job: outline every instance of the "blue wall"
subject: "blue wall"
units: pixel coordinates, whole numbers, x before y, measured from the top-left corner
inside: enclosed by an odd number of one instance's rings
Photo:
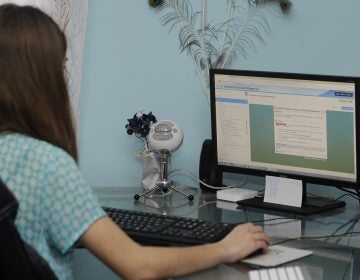
[[[79,141],[80,147],[80,166],[92,186],[130,186],[139,185],[142,169],[140,161],[134,157],[134,153],[142,147],[141,142],[133,136],[127,136],[125,129],[126,119],[130,117],[140,108],[144,108],[146,112],[152,111],[160,119],[170,119],[178,122],[183,129],[185,136],[183,146],[173,155],[172,167],[186,169],[197,173],[200,150],[203,140],[210,137],[210,107],[201,92],[200,83],[195,74],[191,59],[183,53],[179,53],[178,35],[177,31],[168,33],[169,28],[161,25],[160,16],[148,7],[147,1],[89,0],[88,21],[85,49]],[[340,75],[360,75],[360,33],[359,0],[292,0],[294,5],[291,13],[285,16],[268,15],[272,33],[266,37],[266,45],[257,44],[257,53],[252,53],[248,59],[238,59],[231,68],[276,71],[314,73]],[[209,0],[209,13],[221,18],[225,11],[225,1]],[[193,1],[195,7],[201,2]]]

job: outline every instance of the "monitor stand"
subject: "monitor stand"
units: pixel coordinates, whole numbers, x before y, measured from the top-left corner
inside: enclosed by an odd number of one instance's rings
[[[306,196],[306,183],[303,182],[303,190],[302,207],[296,207],[279,204],[264,202],[264,197],[256,197],[239,201],[237,201],[238,206],[239,209],[243,209],[245,207],[250,207],[263,209],[267,210],[284,212],[306,216],[316,214],[338,208],[344,207],[347,204],[343,201],[321,197],[315,196]]]

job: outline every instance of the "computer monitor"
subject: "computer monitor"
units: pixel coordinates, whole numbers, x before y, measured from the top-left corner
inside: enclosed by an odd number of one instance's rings
[[[359,188],[359,169],[360,129],[356,129],[360,121],[360,78],[354,77],[253,71],[216,69],[210,69],[210,89],[212,132],[212,138],[214,150],[214,156],[218,169],[222,172],[229,172],[262,176],[279,176],[302,180],[304,187],[309,183],[331,186]],[[329,201],[324,201],[317,205],[311,205],[316,207],[329,206]],[[338,205],[333,207],[339,207],[346,204]],[[307,201],[305,196],[302,201]]]

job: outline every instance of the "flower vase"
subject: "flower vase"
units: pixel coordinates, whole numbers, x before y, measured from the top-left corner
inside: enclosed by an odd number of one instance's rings
[[[160,176],[160,154],[154,151],[145,151],[140,154],[140,159],[142,160],[143,168],[143,173],[141,181],[141,186],[143,190],[148,190],[156,187]]]

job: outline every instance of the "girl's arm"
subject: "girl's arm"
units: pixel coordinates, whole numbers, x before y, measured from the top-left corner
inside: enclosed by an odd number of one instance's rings
[[[81,243],[86,247],[103,262],[119,275],[127,279],[156,279],[183,275],[206,269],[221,263],[231,263],[240,260],[260,248],[266,251],[270,241],[263,231],[261,227],[250,224],[244,224],[236,227],[221,241],[214,243],[202,245],[185,247],[167,247],[141,246],[128,237],[109,217],[103,217],[92,224],[84,234],[80,238]]]

